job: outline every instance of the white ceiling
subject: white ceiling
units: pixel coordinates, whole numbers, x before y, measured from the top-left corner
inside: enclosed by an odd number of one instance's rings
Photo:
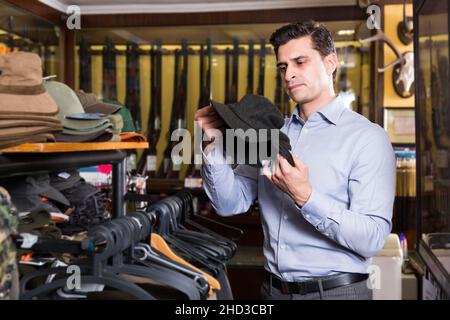
[[[62,12],[66,12],[69,5],[76,5],[80,6],[81,14],[115,14],[119,13],[123,14],[136,13],[176,13],[199,12],[236,11],[292,8],[296,8],[319,7],[356,5],[358,0],[132,0],[128,1],[120,0],[38,0],[41,2]]]

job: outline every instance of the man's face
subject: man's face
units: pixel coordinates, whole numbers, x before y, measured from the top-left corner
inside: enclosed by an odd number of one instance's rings
[[[299,38],[291,40],[278,48],[278,60],[277,64],[287,93],[291,99],[300,104],[307,103],[319,97],[324,92],[329,89],[330,83],[332,84],[332,74],[335,67],[333,60],[337,57],[332,53],[323,59],[319,52],[312,47],[313,44],[309,36]]]

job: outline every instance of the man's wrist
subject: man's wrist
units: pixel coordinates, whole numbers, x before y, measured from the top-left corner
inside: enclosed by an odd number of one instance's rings
[[[312,188],[310,184],[308,183],[305,188],[307,190],[300,195],[300,193],[294,200],[296,204],[300,207],[302,207],[306,204],[310,197],[312,193]]]
[[[210,154],[213,149],[215,148],[215,144],[214,141],[203,141],[202,147],[204,155],[206,156]]]

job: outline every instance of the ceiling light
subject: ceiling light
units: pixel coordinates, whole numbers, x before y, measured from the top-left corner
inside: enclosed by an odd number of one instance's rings
[[[337,33],[337,35],[342,36],[351,35],[355,34],[355,30],[339,30]]]

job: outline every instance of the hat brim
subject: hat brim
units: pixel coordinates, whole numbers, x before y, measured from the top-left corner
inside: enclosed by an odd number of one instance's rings
[[[54,127],[57,129],[61,130],[62,128],[61,123],[43,121],[31,120],[24,120],[20,119],[14,120],[4,120],[0,119],[0,129],[10,128],[25,127],[35,127],[39,126],[46,127]]]
[[[40,94],[34,95],[4,94],[5,93],[0,94],[0,114],[10,114],[29,115],[52,116],[57,114],[59,109],[57,105],[50,95],[46,92]]]
[[[85,109],[84,109],[86,113],[103,113],[109,115],[113,114],[119,111],[121,107],[122,106],[99,102],[90,106],[85,107]]]
[[[73,135],[61,133],[62,134],[57,134],[56,133],[55,138],[57,142],[106,142],[111,140],[113,136],[112,132],[108,130],[103,130],[99,132],[94,134],[86,135]]]
[[[48,122],[53,124],[57,124],[61,125],[61,123],[59,119],[53,116],[40,116],[36,115],[12,114],[14,113],[8,114],[1,114],[0,112],[0,120],[30,120],[35,121]]]
[[[112,124],[109,122],[105,124],[91,129],[81,130],[76,130],[65,128],[64,129],[62,133],[66,134],[75,135],[87,135],[96,134],[110,128],[112,128]]]
[[[212,106],[221,118],[222,118],[229,128],[236,129],[240,129],[238,128],[245,130],[251,129],[248,124],[243,121],[233,112],[229,106],[220,103],[215,101],[211,101]]]
[[[65,118],[61,120],[61,121],[64,127],[64,128],[76,130],[90,130],[98,128],[110,122],[107,118],[99,120],[93,120],[89,119],[83,120],[69,119]]]
[[[37,126],[35,127],[26,127],[6,128],[0,129],[0,141],[9,140],[18,140],[23,138],[32,137],[35,135],[58,132],[62,130],[62,127],[57,127],[51,126],[53,127],[43,126]]]
[[[46,189],[40,192],[39,195],[43,196],[53,201],[63,204],[67,206],[70,206],[70,202],[60,191],[53,187],[49,185]]]

